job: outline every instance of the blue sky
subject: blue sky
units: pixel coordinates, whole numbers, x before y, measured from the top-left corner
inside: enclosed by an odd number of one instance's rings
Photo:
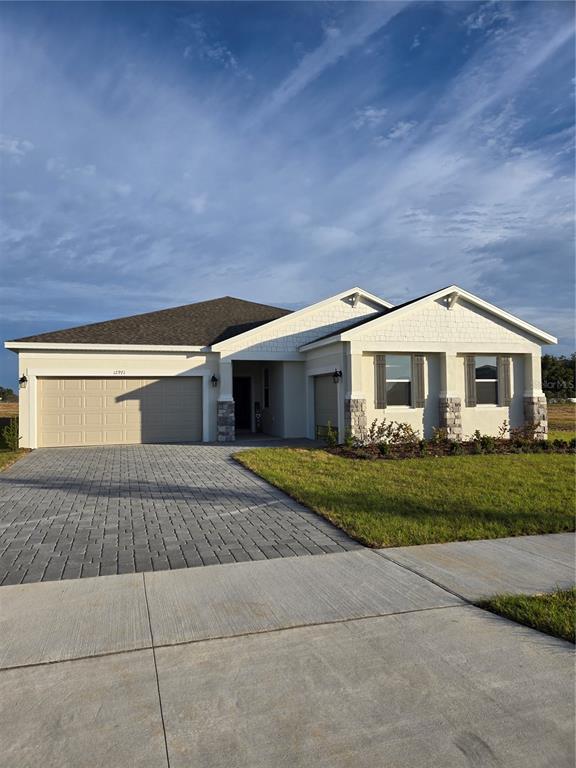
[[[230,294],[294,308],[357,284],[396,303],[454,282],[561,337],[560,353],[573,351],[574,6],[569,2],[285,3],[12,3],[0,3],[1,96],[0,146],[1,334],[3,339]],[[15,383],[15,355],[1,352],[0,384]]]

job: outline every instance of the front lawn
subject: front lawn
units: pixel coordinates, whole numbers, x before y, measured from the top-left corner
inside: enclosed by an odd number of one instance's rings
[[[576,431],[572,430],[549,430],[548,437],[548,441],[561,440],[565,442],[569,442],[576,437]]]
[[[558,590],[554,593],[530,596],[516,595],[500,595],[479,603],[480,607],[507,618],[546,633],[576,643],[576,588],[564,590]]]
[[[234,456],[244,465],[325,517],[367,546],[384,547],[557,532],[574,530],[574,456],[559,454],[532,454],[431,457],[390,461],[349,459],[320,450],[277,448],[263,448],[238,453]]]
[[[5,469],[27,453],[27,451],[23,450],[13,451],[6,449],[0,447],[0,471]]]

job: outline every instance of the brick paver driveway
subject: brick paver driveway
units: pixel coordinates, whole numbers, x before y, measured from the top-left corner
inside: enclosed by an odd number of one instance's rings
[[[46,449],[37,450],[0,475],[0,585],[185,567],[289,556],[319,554],[353,549],[359,546],[326,521],[241,467],[231,458],[232,448],[213,445],[149,445],[141,446]]]

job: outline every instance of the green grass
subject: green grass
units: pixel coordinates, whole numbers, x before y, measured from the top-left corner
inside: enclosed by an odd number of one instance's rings
[[[576,431],[572,430],[549,430],[548,436],[548,440],[552,441],[555,440],[562,440],[568,442],[576,437]]]
[[[533,596],[511,595],[500,595],[479,603],[480,607],[507,618],[540,631],[576,643],[576,588],[564,590],[558,590],[553,593]]]
[[[0,448],[0,471],[6,468],[12,464],[27,453],[26,451],[22,450],[16,451],[12,451],[5,448]]]
[[[574,531],[574,456],[559,454],[530,454],[463,456],[398,460],[357,460],[344,458],[319,450],[269,448],[241,452],[235,455],[240,462],[299,501],[307,505],[368,546],[384,547],[567,531]]]

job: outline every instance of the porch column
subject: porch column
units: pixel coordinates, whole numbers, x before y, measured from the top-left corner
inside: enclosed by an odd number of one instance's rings
[[[525,426],[533,429],[533,438],[540,440],[546,440],[548,436],[547,405],[547,401],[542,389],[541,372],[541,358],[540,353],[524,354],[524,378],[525,382],[524,401],[524,418]]]
[[[231,442],[235,440],[235,421],[233,391],[233,381],[232,360],[226,359],[220,359],[219,374],[219,392],[217,404],[217,442]]]
[[[445,431],[448,439],[454,441],[462,440],[463,436],[462,425],[462,398],[458,391],[458,374],[461,361],[455,354],[441,352],[440,357],[440,380],[441,388],[439,396],[439,427]]]
[[[366,400],[362,382],[362,351],[347,343],[345,353],[345,378],[344,423],[346,433],[358,436],[364,432],[367,426],[366,405]]]

